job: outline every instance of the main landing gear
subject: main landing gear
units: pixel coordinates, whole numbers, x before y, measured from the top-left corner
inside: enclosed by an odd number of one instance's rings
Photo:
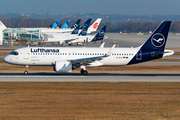
[[[28,73],[28,67],[30,66],[26,65],[26,68],[24,74],[27,75]]]
[[[80,71],[82,75],[87,75],[88,73],[86,70],[82,69],[80,70],[82,71]]]
[[[82,68],[80,72],[81,72],[82,75],[87,75],[89,73],[86,71],[86,67],[85,66],[81,66],[81,68]]]

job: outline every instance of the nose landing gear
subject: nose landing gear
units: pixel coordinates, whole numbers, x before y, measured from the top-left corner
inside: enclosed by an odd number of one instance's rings
[[[30,66],[26,65],[25,71],[24,74],[27,75],[28,73],[28,67]]]

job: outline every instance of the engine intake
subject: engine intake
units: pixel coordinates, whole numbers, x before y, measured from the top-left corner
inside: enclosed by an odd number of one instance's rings
[[[54,71],[55,70],[57,72],[72,72],[72,62],[70,62],[63,60],[57,60],[59,61],[55,61]]]

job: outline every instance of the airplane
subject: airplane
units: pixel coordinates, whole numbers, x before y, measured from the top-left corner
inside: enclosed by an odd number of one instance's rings
[[[50,33],[42,34],[47,36],[47,41],[42,41],[45,42],[59,42],[59,44],[61,44],[65,42],[66,41],[71,41],[77,39],[81,36],[86,36],[87,32],[87,30],[92,19],[88,19],[83,25],[83,28],[79,34],[78,35],[79,28],[79,24],[78,27],[77,26],[71,34],[66,33],[68,34],[64,33],[65,34],[55,33],[54,34]]]
[[[170,50],[165,50],[165,47],[171,22],[172,21],[163,21],[146,41],[141,46],[132,48],[115,48],[115,44],[110,48],[101,47],[97,48],[83,47],[82,48],[78,47],[31,47],[19,48],[14,50],[8,55],[3,58],[4,62],[15,65],[21,65],[26,66],[26,68],[24,74],[28,74],[28,67],[31,66],[53,66],[55,72],[59,73],[64,72],[71,72],[75,69],[80,67],[82,71],[80,71],[82,75],[87,75],[88,73],[89,72],[85,69],[88,67],[103,66],[119,66],[130,65],[144,62],[156,59],[159,59],[163,57],[169,56],[174,54],[174,51]],[[164,40],[160,43],[155,41],[154,39],[159,40],[157,39],[162,39]]]
[[[100,40],[106,39],[108,37],[104,37],[106,29],[106,26],[103,26],[100,31],[93,36],[91,35],[87,35],[86,37],[86,32],[88,27],[87,25],[86,29],[83,30],[78,34],[77,35],[78,31],[78,27],[76,27],[76,29],[70,34],[60,34],[48,35],[48,41],[43,41],[46,42],[58,42],[61,46],[61,44],[65,44],[69,43],[67,44],[72,45],[74,43],[90,42],[94,42]]]
[[[105,39],[106,39],[108,38],[103,35],[105,35],[106,27],[107,26],[103,26],[100,31],[93,36],[87,35],[89,36],[80,36],[76,39],[69,41],[68,44],[78,43],[81,42],[81,43],[84,42],[93,42]]]

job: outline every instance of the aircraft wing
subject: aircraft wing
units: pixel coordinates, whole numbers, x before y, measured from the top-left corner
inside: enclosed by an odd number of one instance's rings
[[[74,63],[72,64],[77,64],[81,66],[84,65],[88,65],[93,62],[101,60],[106,57],[109,57],[111,54],[115,46],[114,44],[111,49],[104,55],[102,56],[93,57],[78,59],[70,60],[70,62]]]
[[[71,60],[70,62],[74,63],[75,64],[79,64],[80,66],[83,65],[89,65],[89,64],[98,60],[100,60],[104,57],[103,56],[100,56],[96,57],[92,57],[79,59]]]

